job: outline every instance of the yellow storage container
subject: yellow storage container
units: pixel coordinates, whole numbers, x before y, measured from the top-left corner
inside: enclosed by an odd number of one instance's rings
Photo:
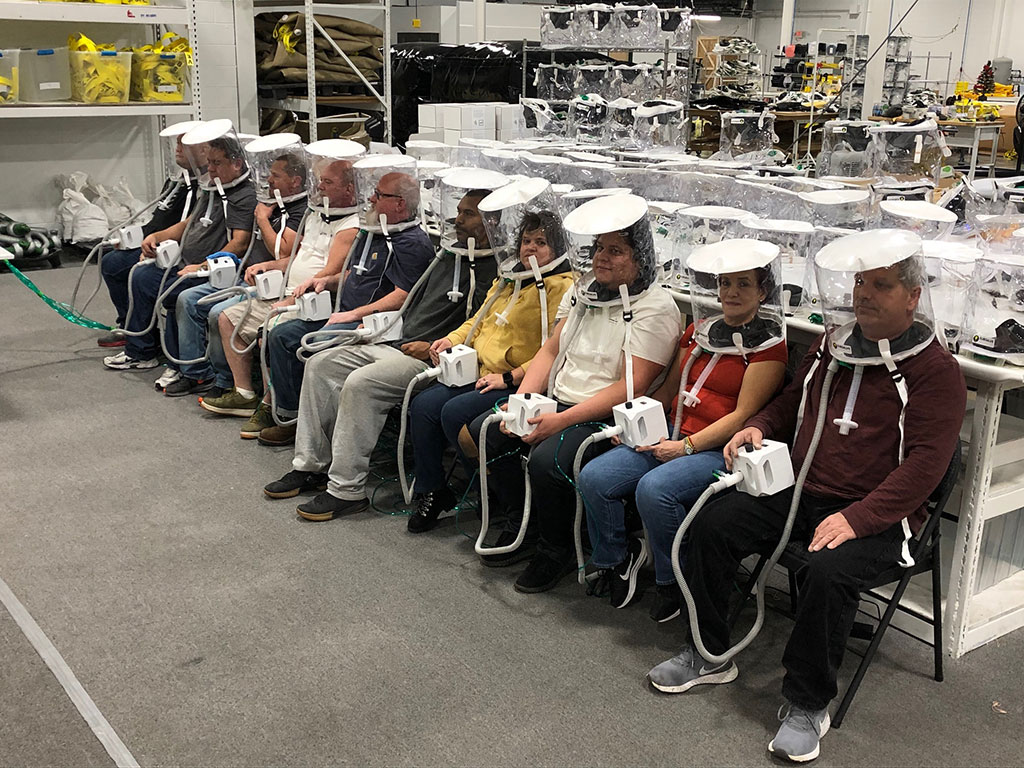
[[[70,51],[70,63],[72,100],[85,103],[121,104],[128,103],[133,53],[129,52],[120,52],[110,50]]]
[[[189,84],[189,68],[186,53],[180,52],[135,51],[132,61],[131,96],[132,101],[175,103],[186,101]]]
[[[10,104],[17,103],[19,98],[19,61],[20,51],[16,49],[0,51],[0,104]]]

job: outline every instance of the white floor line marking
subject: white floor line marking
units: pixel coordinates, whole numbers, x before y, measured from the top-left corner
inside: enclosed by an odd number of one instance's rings
[[[43,660],[60,683],[69,697],[112,759],[119,768],[139,768],[139,764],[102,714],[63,658],[4,580],[0,577],[0,600]]]

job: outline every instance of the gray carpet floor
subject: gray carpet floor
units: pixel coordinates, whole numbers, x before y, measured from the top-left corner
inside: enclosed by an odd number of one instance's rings
[[[170,399],[153,392],[157,371],[119,373],[103,369],[95,333],[65,322],[5,272],[0,288],[0,573],[45,631],[142,766],[413,765],[759,765],[772,763],[764,748],[777,727],[782,649],[791,624],[773,613],[760,637],[740,658],[736,683],[675,697],[658,694],[644,683],[647,669],[678,651],[682,624],[655,625],[647,616],[650,594],[637,606],[616,612],[568,578],[552,593],[528,596],[511,589],[518,569],[484,569],[451,519],[422,537],[407,534],[404,519],[372,511],[321,525],[298,520],[293,501],[268,501],[260,488],[289,469],[290,452],[238,440],[238,420],[207,415],[192,398]],[[825,737],[820,765],[1021,765],[1024,635],[1018,632],[948,664],[945,683],[930,680],[930,649],[893,631],[886,639],[843,727]],[[106,765],[110,761],[5,611],[0,608],[0,765]],[[70,296],[75,269],[31,272],[42,289],[62,300]],[[89,314],[102,320],[112,317],[104,294]],[[377,506],[393,507],[394,491],[388,489]],[[848,653],[842,685],[858,659]]]

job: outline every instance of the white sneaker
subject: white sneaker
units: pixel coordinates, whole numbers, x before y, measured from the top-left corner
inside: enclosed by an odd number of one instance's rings
[[[154,386],[157,391],[162,391],[172,383],[180,379],[182,375],[181,373],[169,367],[165,367],[164,371],[159,378],[155,381]]]
[[[157,359],[139,360],[130,357],[123,351],[114,355],[103,358],[103,364],[110,369],[121,370],[146,369],[154,368],[159,364]]]

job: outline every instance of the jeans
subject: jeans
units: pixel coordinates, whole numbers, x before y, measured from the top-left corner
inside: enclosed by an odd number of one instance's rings
[[[634,494],[654,560],[657,584],[664,585],[676,583],[671,563],[671,550],[673,539],[689,508],[714,479],[712,473],[725,467],[721,451],[712,450],[679,457],[664,463],[660,462],[649,452],[639,452],[622,444],[591,461],[581,472],[579,485],[586,507],[588,528],[593,549],[593,564],[599,568],[612,568],[625,560],[627,551],[623,500]]]
[[[784,668],[783,696],[796,706],[820,711],[837,695],[836,680],[859,603],[861,588],[900,560],[904,534],[899,523],[878,534],[846,541],[835,548],[812,553],[806,567],[796,574],[801,584],[797,616],[782,659]],[[776,547],[792,501],[793,488],[771,496],[755,497],[733,490],[716,497],[701,510],[690,529],[690,547],[683,571],[694,600],[704,644],[713,655],[723,653],[731,642],[727,614],[740,560],[753,553],[768,554]],[[808,541],[822,519],[850,505],[848,500],[815,497],[803,492],[792,534],[792,541]]]
[[[436,383],[414,397],[409,408],[409,421],[415,461],[415,492],[427,493],[441,489],[445,483],[443,456],[446,445],[445,441],[457,448],[459,432],[463,426],[507,396],[508,390],[497,389],[484,393],[476,392],[474,383],[454,388]]]
[[[177,369],[185,376],[196,381],[212,380],[216,375],[207,355],[208,326],[207,321],[214,307],[210,305],[202,305],[198,303],[200,299],[218,292],[207,281],[187,289],[179,294],[176,300],[174,317],[168,314],[168,331],[165,335],[168,351],[177,358],[188,361],[200,358],[207,358],[198,362],[179,365]],[[237,297],[232,297],[228,300],[214,305],[221,308],[237,301]],[[233,386],[229,381],[227,388]]]
[[[295,319],[276,324],[262,342],[267,344],[267,358],[271,381],[267,383],[273,386],[278,413],[292,417],[297,413],[305,363],[298,359],[296,352],[300,349],[302,337],[311,332],[319,330],[353,329],[357,327],[358,323],[325,325],[324,321],[304,321]]]
[[[173,354],[177,344],[177,327],[174,314],[175,303],[178,295],[197,284],[198,278],[186,278],[171,290],[167,290],[179,279],[173,267],[164,282],[164,271],[151,261],[142,264],[136,269],[132,277],[130,290],[134,299],[132,315],[125,318],[125,327],[127,331],[139,332],[149,326],[154,312],[162,280],[164,295],[163,305],[167,312],[167,319],[165,341]],[[125,353],[130,359],[143,360],[155,358],[159,352],[159,332],[155,322],[150,331],[140,336],[128,336],[126,340]]]
[[[572,425],[534,446],[527,462],[527,470],[531,486],[531,529],[535,526],[539,535],[537,551],[552,559],[568,563],[573,557],[576,492],[570,480],[577,451],[587,437],[601,428],[597,424]],[[524,484],[520,456],[513,452],[529,449],[518,437],[501,433],[496,423],[488,427],[487,444],[489,470],[489,486],[503,497],[510,514],[506,526],[520,527]],[[607,440],[590,445],[583,458],[583,464],[611,448]],[[487,413],[473,421],[470,431],[479,444],[480,428]],[[560,405],[559,411],[566,410],[568,406]]]
[[[137,248],[126,250],[115,250],[103,255],[100,265],[100,270],[116,312],[116,325],[119,329],[124,327],[129,302],[128,283],[128,275],[131,269],[139,260],[141,249]]]

